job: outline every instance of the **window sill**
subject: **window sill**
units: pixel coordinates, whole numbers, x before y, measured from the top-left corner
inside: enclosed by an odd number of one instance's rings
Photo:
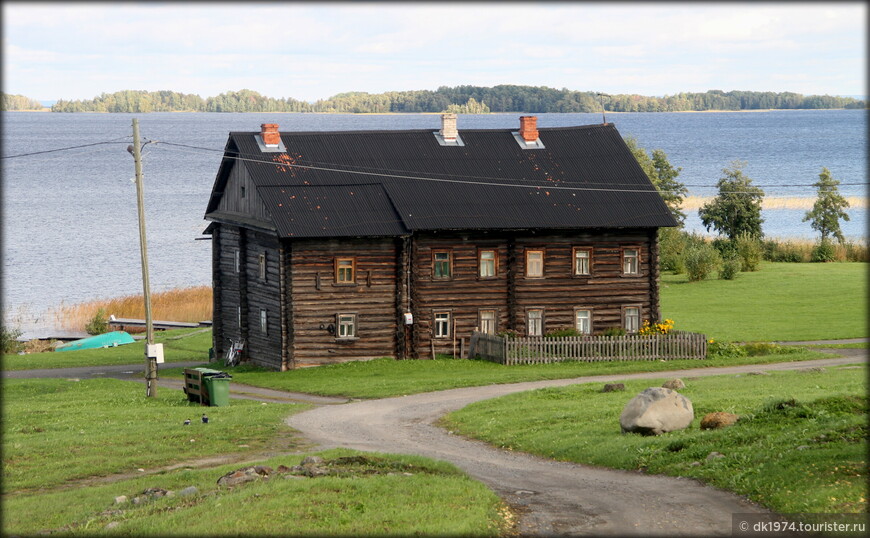
[[[338,337],[334,339],[336,343],[346,344],[350,344],[360,339],[358,338],[360,337]]]

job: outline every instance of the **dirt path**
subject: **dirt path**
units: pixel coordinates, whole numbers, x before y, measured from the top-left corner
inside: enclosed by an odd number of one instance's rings
[[[321,407],[289,417],[286,423],[323,448],[342,447],[368,451],[416,454],[451,462],[490,487],[520,512],[518,531],[524,535],[630,534],[703,535],[731,535],[731,514],[767,512],[761,508],[736,495],[709,487],[693,480],[649,475],[559,462],[494,448],[484,443],[453,435],[433,425],[439,417],[477,401],[532,389],[583,383],[671,377],[692,377],[840,365],[867,361],[866,350],[848,350],[850,356],[812,361],[719,368],[703,368],[665,372],[612,375],[475,387]]]

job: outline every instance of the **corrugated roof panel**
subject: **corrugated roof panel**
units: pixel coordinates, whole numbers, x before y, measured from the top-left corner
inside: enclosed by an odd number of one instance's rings
[[[407,230],[381,185],[333,185],[329,186],[274,186],[258,187],[258,191],[275,219],[279,235],[283,237],[333,237],[356,236],[393,236],[406,234]]]
[[[276,155],[259,153],[254,133],[230,133],[262,195],[278,195],[271,187],[302,187],[310,195],[335,197],[347,185],[360,185],[368,204],[359,216],[341,225],[355,230],[345,235],[388,235],[412,230],[465,229],[621,227],[655,227],[676,225],[668,209],[612,124],[563,128],[538,128],[545,148],[530,150],[520,147],[509,130],[460,130],[465,146],[441,147],[431,130],[398,131],[281,133],[288,152]],[[332,209],[318,212],[303,208],[298,202],[269,208],[281,229],[296,236],[303,234],[325,235],[331,230],[342,236],[337,225],[322,223],[324,215],[335,220],[352,213],[354,199],[340,196],[326,203]],[[384,224],[375,215],[383,210],[402,223]]]

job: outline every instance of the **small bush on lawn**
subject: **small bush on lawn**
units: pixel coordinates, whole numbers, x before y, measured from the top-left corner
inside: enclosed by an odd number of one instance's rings
[[[99,308],[95,314],[88,322],[85,327],[85,331],[89,334],[94,335],[98,335],[107,332],[108,328],[108,324],[106,316],[106,312],[104,308]]]
[[[741,267],[741,258],[734,256],[723,260],[722,264],[719,270],[719,278],[725,280],[732,280],[739,274]]]
[[[826,239],[824,239],[813,248],[811,255],[811,261],[819,263],[832,262],[836,260],[836,252],[835,247],[832,242]]]
[[[16,353],[21,350],[22,344],[16,340],[22,335],[22,331],[17,328],[10,328],[3,325],[0,329],[0,345],[2,345],[2,352],[7,354]]]
[[[707,359],[719,358],[742,357],[747,355],[747,350],[741,345],[730,342],[721,342],[714,339],[708,340],[707,351]]]
[[[721,257],[716,249],[712,245],[705,244],[703,245],[696,245],[689,248],[686,253],[686,268],[689,281],[699,281],[705,279],[718,268],[721,263]]]
[[[763,257],[763,250],[761,242],[758,238],[746,233],[738,235],[734,242],[735,250],[741,261],[741,271],[745,272],[758,271]]]

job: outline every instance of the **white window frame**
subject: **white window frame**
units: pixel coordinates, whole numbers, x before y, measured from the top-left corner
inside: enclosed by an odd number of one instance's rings
[[[628,275],[640,275],[640,248],[624,248],[622,251],[622,256],[623,274]]]
[[[544,328],[544,308],[535,308],[527,310],[527,336],[543,336]]]
[[[545,253],[544,249],[526,249],[525,254],[526,261],[525,268],[525,276],[528,278],[544,278],[544,267]],[[531,259],[533,255],[540,255],[540,262],[533,265]],[[533,272],[533,268],[537,270]]]
[[[574,326],[576,331],[584,335],[592,335],[592,309],[579,308],[574,310]],[[584,320],[586,326],[584,329],[583,325]]]
[[[357,326],[357,314],[353,313],[340,313],[336,315],[336,338],[343,339],[352,339],[357,338],[358,329]]]
[[[451,312],[441,312],[434,312],[433,332],[435,338],[451,338]]]
[[[487,334],[496,334],[498,323],[498,314],[496,310],[492,309],[483,309],[479,311],[479,320],[480,332]],[[491,318],[488,316],[491,315]]]
[[[591,276],[592,253],[590,248],[574,248],[573,257],[573,274],[576,276]],[[586,266],[581,268],[581,265],[585,265]]]
[[[268,335],[268,317],[267,310],[260,308],[260,330],[263,335]]]
[[[642,309],[640,305],[629,305],[623,307],[623,326],[628,334],[634,334],[638,332],[640,328],[641,313]]]
[[[478,260],[479,269],[478,272],[480,278],[493,278],[497,276],[498,268],[498,252],[494,249],[483,249],[479,251]],[[491,258],[484,259],[484,254],[491,253]]]

